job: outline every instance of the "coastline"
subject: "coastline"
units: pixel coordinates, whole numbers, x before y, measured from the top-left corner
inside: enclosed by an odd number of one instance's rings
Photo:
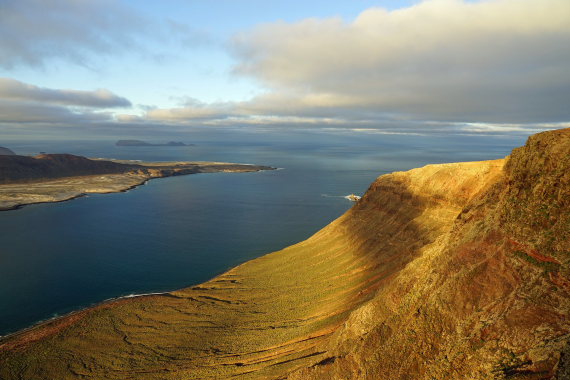
[[[114,297],[102,300],[73,310],[60,315],[54,315],[51,317],[39,320],[27,327],[11,332],[9,332],[4,335],[0,335],[0,348],[8,340],[12,339],[20,335],[25,334],[35,329],[47,327],[51,324],[66,320],[89,310],[96,309],[102,306],[106,306],[122,300],[144,297],[155,296],[167,296],[171,291],[167,291],[163,292],[156,292],[137,294],[132,294]]]
[[[128,295],[60,316],[0,338],[0,377],[8,379],[32,378],[37,372],[57,379],[96,378],[123,380],[126,374],[136,374],[137,379],[177,379],[238,378],[253,380],[272,378],[298,380],[330,378],[357,378],[366,368],[371,351],[391,360],[373,362],[374,378],[392,378],[395,363],[404,363],[401,379],[408,378],[409,368],[421,375],[412,353],[428,356],[442,378],[467,378],[474,371],[484,374],[481,378],[495,377],[496,369],[486,363],[501,363],[506,349],[514,346],[539,366],[521,374],[556,374],[564,342],[559,341],[556,331],[570,328],[564,320],[568,305],[561,252],[550,253],[544,257],[558,258],[555,272],[547,272],[551,283],[533,286],[544,301],[541,306],[557,318],[505,320],[503,316],[533,307],[534,299],[514,308],[510,302],[501,303],[497,314],[497,289],[519,299],[527,293],[527,284],[546,280],[531,248],[534,231],[519,233],[514,239],[525,251],[513,252],[511,236],[498,234],[492,227],[505,211],[519,219],[509,219],[507,227],[519,226],[531,216],[531,222],[543,221],[537,210],[556,189],[568,160],[553,159],[529,168],[526,159],[545,156],[531,139],[524,148],[518,148],[507,159],[434,165],[380,176],[352,209],[304,241],[243,263],[199,285],[158,294]],[[485,338],[489,320],[505,332],[514,327],[530,339],[522,340],[502,333],[500,341]],[[542,172],[521,208],[515,196],[529,173]],[[463,355],[442,364],[437,361],[439,351],[458,346],[457,350],[472,355],[467,363]],[[425,303],[431,293],[458,303],[457,307],[449,308],[447,303]],[[471,294],[483,294],[484,308],[472,308]],[[430,343],[425,351],[416,345],[418,333]],[[565,225],[559,222],[560,242],[567,243]],[[537,189],[551,189],[536,200]],[[546,153],[563,154],[557,145]],[[475,320],[463,323],[466,311]],[[447,288],[465,290],[461,297]],[[559,197],[558,205],[564,206],[565,197]],[[552,133],[544,136],[564,141]],[[498,268],[508,276],[496,276]],[[561,290],[552,293],[553,285]],[[544,357],[555,359],[539,362]],[[454,369],[467,367],[459,373]]]
[[[127,192],[145,184],[152,179],[194,174],[223,172],[232,173],[255,172],[265,170],[275,170],[271,167],[247,164],[241,164],[214,162],[143,162],[143,169],[124,173],[66,177],[54,179],[39,180],[34,182],[20,182],[4,184],[0,184],[0,212],[17,210],[31,204],[54,203],[65,202],[92,194],[105,194]],[[117,163],[130,162],[134,161],[126,161],[112,160]]]
[[[150,179],[146,179],[141,182],[122,189],[106,191],[87,191],[64,197],[65,198],[51,200],[39,201],[31,201],[23,203],[18,203],[12,206],[1,206],[2,201],[0,195],[0,212],[5,211],[13,211],[21,209],[29,205],[34,205],[52,203],[61,203],[88,196],[90,194],[102,194],[123,193],[127,192],[141,186],[145,185]]]
[[[344,214],[302,242],[246,262],[204,283],[156,295],[130,295],[72,313],[0,339],[0,377],[7,379],[34,378],[38,373],[49,379],[105,378],[111,380],[124,380],[127,373],[141,380],[208,379],[220,378],[309,380],[357,378],[369,368],[373,377],[407,379],[411,373],[418,379],[445,378],[493,378],[505,373],[505,358],[521,358],[515,373],[529,378],[554,379],[569,372],[564,356],[570,347],[565,337],[570,330],[566,316],[570,306],[568,294],[568,188],[559,184],[568,184],[570,129],[531,136],[524,147],[517,148],[505,159],[431,165],[377,177],[360,200]],[[547,216],[542,212],[545,202],[553,203]],[[418,337],[429,344],[418,347]],[[529,299],[529,288],[536,295]],[[423,359],[418,368],[417,356]]]
[[[174,293],[189,290],[196,290],[201,289],[201,286],[222,279],[231,272],[238,270],[242,267],[268,256],[274,255],[280,251],[267,253],[259,257],[245,261],[235,266],[229,267],[222,272],[203,282],[187,285],[181,288],[159,292],[154,292],[135,294],[128,294],[109,298],[86,305],[59,315],[54,315],[44,319],[39,320],[26,327],[5,334],[0,336],[0,350],[5,349],[8,342],[20,336],[30,333],[33,335],[34,329],[41,333],[34,335],[34,338],[25,342],[27,343],[42,339],[46,335],[54,333],[50,328],[65,328],[67,324],[75,322],[75,317],[80,318],[86,314],[95,311],[108,308],[123,302],[127,302],[138,299],[157,297],[168,297],[179,298]],[[48,334],[42,334],[44,330],[48,330]]]

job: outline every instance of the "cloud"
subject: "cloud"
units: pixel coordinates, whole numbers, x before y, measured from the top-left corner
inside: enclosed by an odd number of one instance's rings
[[[110,108],[131,107],[131,103],[127,99],[114,94],[108,90],[102,89],[91,91],[84,91],[69,89],[56,89],[44,88],[25,83],[9,78],[0,78],[0,126],[13,125],[43,125],[67,127],[82,125],[92,125],[93,123],[114,122],[115,118]]]
[[[6,119],[39,122],[43,113],[47,119],[70,124],[82,120],[145,128],[163,126],[212,126],[260,128],[266,126],[346,129],[359,134],[381,129],[383,133],[527,133],[564,126],[570,121],[570,48],[570,2],[566,0],[426,0],[416,5],[392,11],[370,7],[353,20],[312,18],[293,23],[277,22],[262,25],[234,36],[229,45],[236,62],[233,71],[236,75],[253,78],[265,92],[245,101],[205,103],[192,98],[175,108],[149,108],[136,115],[114,115],[92,109],[130,106],[129,101],[106,90],[86,91],[45,89],[8,79],[0,79],[0,110]],[[136,45],[141,21],[117,2],[77,0],[7,0],[0,5],[0,68],[23,64],[41,65],[51,58],[81,61],[94,54],[113,54]],[[164,33],[177,34],[176,44],[214,43],[198,30],[167,20]],[[31,112],[26,116],[23,107],[29,104]],[[154,37],[165,35],[153,28]]]
[[[193,27],[187,24],[184,24],[171,19],[166,19],[164,25],[164,29],[169,35],[169,39],[173,38],[185,48],[209,47],[211,46],[221,44],[215,37],[205,30]]]
[[[305,20],[295,23],[280,22],[263,25],[238,35],[232,40],[232,49],[238,62],[234,69],[235,74],[252,77],[271,92],[243,106],[261,112],[265,109],[284,114],[320,114],[350,118],[359,113],[365,117],[388,115],[393,118],[412,120],[434,120],[456,122],[515,123],[560,122],[570,120],[570,49],[564,48],[570,45],[570,3],[566,0],[490,0],[473,3],[459,0],[427,0],[412,7],[391,11],[375,7],[364,11],[351,23],[338,18]]]
[[[75,111],[63,106],[60,106],[38,103],[18,102],[0,99],[0,123],[15,123],[19,124],[38,123],[56,123],[62,125],[75,125],[79,123],[90,123],[96,121],[103,121],[111,119],[111,114],[103,112],[94,112],[87,110]]]
[[[77,106],[98,108],[131,107],[130,101],[125,98],[116,95],[106,89],[99,89],[92,91],[84,91],[64,89],[55,89],[43,88],[28,84],[9,78],[0,78],[0,99],[16,101],[29,101],[40,102],[44,104],[57,104],[71,106]]]
[[[143,20],[137,14],[116,1],[108,0],[88,1],[90,0],[3,0],[0,4],[0,67],[8,69],[23,65],[32,66],[43,66],[48,59],[57,58],[84,64],[91,55],[107,55],[120,52],[135,46],[137,37],[144,33]]]
[[[194,29],[171,20],[146,17],[134,7],[127,6],[124,2],[111,0],[3,0],[0,3],[0,68],[9,70],[24,66],[37,68],[46,66],[55,60],[66,61],[90,67],[95,62],[102,57],[123,55],[127,52],[137,52],[145,59],[163,60],[165,55],[172,58],[172,53],[181,47],[188,48],[201,47],[215,43],[205,31]],[[149,51],[154,42],[159,42],[163,48]]]
[[[235,105],[232,103],[214,103],[208,104],[192,98],[188,98],[182,107],[167,109],[151,109],[147,111],[146,118],[150,120],[169,121],[188,121],[212,119],[223,119],[229,116],[231,113],[235,112]]]

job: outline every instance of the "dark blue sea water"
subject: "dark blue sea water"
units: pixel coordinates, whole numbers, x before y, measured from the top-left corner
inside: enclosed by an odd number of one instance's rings
[[[94,195],[62,203],[33,205],[14,211],[0,212],[0,335],[12,332],[44,319],[63,314],[110,298],[133,294],[167,291],[203,282],[240,263],[305,239],[350,208],[352,204],[341,196],[352,193],[362,194],[374,179],[381,174],[435,163],[499,158],[509,154],[512,148],[525,142],[523,137],[443,137],[333,134],[301,132],[279,134],[197,135],[185,141],[197,143],[195,147],[114,147],[114,140],[95,141],[2,141],[1,145],[7,146],[21,154],[68,152],[85,156],[149,160],[209,160],[269,165],[283,170],[239,174],[233,173],[202,174],[153,180],[146,185],[125,193]]]

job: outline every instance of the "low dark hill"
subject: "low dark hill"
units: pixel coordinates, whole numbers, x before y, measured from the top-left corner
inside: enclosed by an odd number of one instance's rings
[[[33,157],[14,155],[0,155],[0,183],[8,183],[34,181],[57,178],[76,176],[107,174],[117,174],[131,171],[141,167],[137,165],[122,164],[109,161],[95,160],[91,160],[84,157],[68,154],[45,154]]]
[[[11,150],[7,148],[3,147],[0,147],[0,155],[15,155],[15,153]]]

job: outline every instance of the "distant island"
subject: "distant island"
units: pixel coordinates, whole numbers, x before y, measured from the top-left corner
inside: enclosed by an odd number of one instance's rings
[[[216,162],[146,162],[123,160],[90,159],[85,157],[68,154],[41,154],[35,157],[15,155],[0,155],[0,211],[14,209],[28,204],[66,201],[90,193],[105,193],[122,192],[140,185],[151,179],[165,177],[201,173],[228,172],[250,172],[275,169],[265,166]]]
[[[0,147],[0,155],[15,155],[15,153],[11,150],[7,148],[3,147]]]
[[[138,140],[118,140],[115,145],[118,146],[126,146],[130,147],[145,146],[168,146],[173,147],[190,146],[194,146],[194,144],[186,144],[182,142],[176,141],[172,141],[165,143],[159,144],[153,143],[149,143],[144,141]]]

